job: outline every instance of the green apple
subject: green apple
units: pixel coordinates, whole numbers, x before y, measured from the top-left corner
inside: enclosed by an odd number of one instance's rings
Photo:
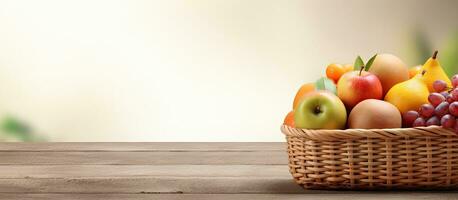
[[[302,100],[297,107],[294,112],[294,119],[296,128],[307,129],[344,129],[346,125],[347,118],[347,114],[345,106],[341,100],[335,95],[331,93],[324,91],[313,91],[306,95]]]

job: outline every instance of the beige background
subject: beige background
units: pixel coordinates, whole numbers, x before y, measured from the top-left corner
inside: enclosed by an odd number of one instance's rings
[[[87,1],[49,0],[31,1],[15,0],[10,1],[0,0],[0,113],[11,113],[28,122],[52,141],[284,141],[279,128],[285,114],[289,111],[295,92],[302,83],[313,81],[323,74],[327,64],[334,62],[349,63],[359,54],[367,58],[374,53],[389,52],[405,57],[405,44],[413,27],[422,26],[438,47],[447,34],[458,27],[458,1],[448,0],[433,1],[361,0],[288,1],[274,0],[197,0],[193,1],[163,0]]]

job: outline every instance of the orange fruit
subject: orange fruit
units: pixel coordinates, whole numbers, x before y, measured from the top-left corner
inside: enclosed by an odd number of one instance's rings
[[[294,111],[290,111],[286,116],[284,120],[284,125],[290,126],[290,127],[294,128],[295,126],[294,115]]]
[[[417,66],[409,68],[409,79],[413,78],[414,76],[421,73],[422,71],[422,66],[420,65]]]
[[[293,109],[295,109],[299,104],[302,99],[303,96],[310,92],[315,90],[315,84],[313,83],[309,83],[302,85],[298,91],[294,99],[293,105]]]
[[[336,83],[337,83],[341,76],[346,72],[343,66],[339,64],[331,64],[327,66],[326,73],[327,77],[334,81]]]
[[[348,72],[353,71],[354,70],[354,66],[351,64],[345,64],[347,65],[343,65],[343,66],[345,73]]]

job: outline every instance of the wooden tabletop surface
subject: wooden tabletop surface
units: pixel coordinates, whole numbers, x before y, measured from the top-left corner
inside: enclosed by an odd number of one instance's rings
[[[295,184],[288,170],[286,148],[285,143],[0,143],[0,199],[48,199],[52,200],[71,199],[127,199],[132,200],[163,199],[167,200],[178,199],[210,199],[214,200],[237,199],[262,200],[267,199],[337,199],[341,200],[376,199],[388,200],[393,199],[458,199],[458,191],[425,192],[403,191],[392,192],[336,191],[306,191]]]

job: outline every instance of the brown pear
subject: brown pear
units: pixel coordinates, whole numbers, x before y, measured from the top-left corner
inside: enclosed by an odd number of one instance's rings
[[[402,124],[402,120],[401,115],[399,111],[396,107],[389,103],[381,100],[369,99],[361,102],[354,107],[351,112],[349,116],[348,123],[349,128],[354,129],[380,129],[397,128],[401,128]]]
[[[383,95],[385,95],[392,87],[398,83],[403,82],[409,79],[409,71],[407,66],[402,60],[395,56],[391,54],[379,54],[375,59],[372,65],[368,71],[377,76],[382,84],[383,90]]]

